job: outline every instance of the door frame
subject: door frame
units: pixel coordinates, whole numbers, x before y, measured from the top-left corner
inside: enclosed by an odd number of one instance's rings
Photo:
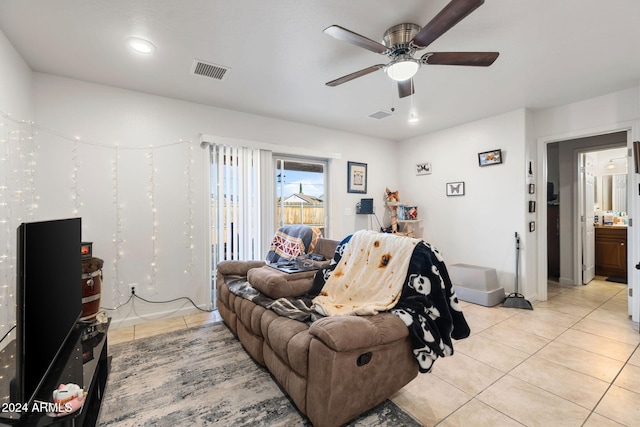
[[[567,132],[559,134],[544,136],[537,139],[536,149],[537,153],[537,164],[536,171],[542,182],[547,183],[547,144],[623,131],[627,132],[627,148],[633,149],[633,141],[640,140],[640,120],[626,122],[614,123],[594,128]],[[636,225],[629,228],[628,239],[629,237],[628,265],[635,266],[635,260],[640,261],[640,197],[633,197],[634,191],[628,191],[628,215]],[[547,240],[546,233],[540,233],[538,237],[537,254],[537,298],[542,301],[547,301]],[[632,293],[629,299],[629,311],[634,322],[640,322],[640,271],[630,267],[628,274],[629,287]],[[538,221],[540,230],[547,230],[547,190],[546,185],[539,185],[537,204],[539,208]],[[637,188],[640,183],[640,174],[634,173],[633,167],[629,169],[628,180],[628,189]]]

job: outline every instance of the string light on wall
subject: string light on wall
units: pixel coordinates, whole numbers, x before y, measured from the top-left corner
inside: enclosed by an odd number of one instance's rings
[[[151,237],[152,245],[152,260],[150,265],[151,269],[151,272],[149,277],[148,290],[151,294],[154,284],[156,284],[158,271],[157,267],[158,253],[157,244],[158,230],[157,211],[155,203],[155,189],[156,185],[155,178],[156,171],[154,159],[154,153],[153,146],[150,146],[148,155],[150,172],[148,195],[150,204],[152,219],[152,233]]]
[[[73,170],[72,177],[72,199],[74,203],[73,215],[78,215],[80,208],[83,205],[80,201],[80,191],[78,187],[78,173],[80,166],[78,155],[78,146],[79,138],[75,138],[74,145],[72,151]]]
[[[30,159],[30,165],[29,180],[31,184],[29,187],[31,194],[31,198],[29,206],[30,210],[28,216],[29,219],[33,220],[37,218],[37,213],[39,196],[36,184],[36,175],[37,171],[36,158],[36,143],[33,130],[33,122],[29,122],[29,135],[27,139],[30,143],[30,151],[29,155]]]
[[[185,172],[187,184],[186,198],[187,204],[187,219],[185,222],[185,241],[188,254],[188,261],[186,266],[184,272],[190,274],[195,263],[194,241],[194,237],[193,233],[194,229],[193,220],[193,197],[194,193],[192,185],[193,181],[191,168],[193,163],[193,145],[189,140],[188,145],[188,151],[187,166]],[[181,139],[180,142],[184,142]]]
[[[0,309],[3,314],[2,319],[0,319],[0,333],[4,334],[14,323],[15,313],[11,308],[16,305],[13,296],[13,290],[12,279],[15,273],[11,255],[13,252],[11,234],[11,205],[10,190],[8,186],[10,182],[10,164],[11,154],[9,140],[10,125],[8,120],[3,120],[0,124],[2,132],[0,143],[4,149],[0,163],[1,170],[4,172],[4,184],[0,185],[0,206],[2,214],[0,222],[3,228],[4,243],[0,257],[0,268],[3,272],[2,279],[0,286],[2,290],[0,294]]]
[[[105,203],[115,223],[115,229],[98,232],[97,236],[86,236],[98,244],[103,237],[108,243],[111,237],[113,251],[109,250],[108,256],[113,258],[109,271],[113,274],[102,282],[112,306],[119,306],[129,295],[127,283],[144,281],[146,275],[150,288],[156,287],[158,281],[163,279],[164,270],[159,265],[162,253],[160,219],[163,215],[158,203],[158,196],[168,192],[184,195],[187,204],[178,206],[182,213],[184,228],[167,229],[168,241],[182,240],[186,253],[184,272],[190,274],[197,263],[194,232],[195,201],[194,158],[193,145],[188,141],[180,140],[169,144],[141,147],[124,147],[120,144],[95,142],[62,133],[31,122],[16,121],[0,112],[0,137],[3,143],[0,149],[0,238],[0,307],[8,307],[3,313],[9,312],[13,319],[15,301],[6,302],[13,297],[15,287],[15,229],[19,223],[34,219],[37,215],[39,193],[36,185],[38,168],[36,160],[40,148],[33,135],[43,134],[45,142],[52,134],[66,141],[72,161],[67,164],[70,189],[69,201],[73,202],[68,208],[75,216],[83,214],[83,221],[99,220],[93,213],[100,209],[101,202]],[[148,158],[149,176],[147,190],[152,222],[150,245],[150,262],[149,273],[145,275],[145,264],[141,268],[133,267],[139,260],[125,256],[128,246],[127,237],[136,231],[127,226],[130,220],[138,221],[140,210],[127,208],[127,197],[133,193],[125,186],[136,183],[127,179],[129,162],[123,162],[123,152],[146,150]],[[99,192],[84,192],[82,180],[86,161],[84,155],[90,155],[90,150],[84,150],[84,146],[93,146],[109,150],[111,154],[106,165],[111,161],[112,210],[108,208],[109,200],[98,200]],[[185,180],[180,187],[168,189],[158,187],[158,150],[181,144],[187,152],[181,152],[186,158],[185,170],[171,169],[168,173],[185,174]],[[48,163],[42,171],[60,173],[61,167]],[[47,198],[47,203],[52,203],[54,194]],[[109,178],[105,179],[106,189],[108,194]],[[179,213],[175,207],[171,207],[171,213]],[[131,203],[136,206],[141,201],[135,200]],[[134,190],[144,185],[140,182]],[[136,243],[143,242],[136,236]],[[6,269],[9,264],[14,270]]]
[[[36,217],[38,191],[35,184],[36,168],[33,122],[24,120],[15,120],[10,114],[0,113],[0,140],[3,150],[0,154],[0,217],[0,233],[3,237],[3,244],[0,248],[0,317],[0,334],[6,332],[15,322],[15,283],[16,265],[15,230],[20,223],[32,220]]]
[[[119,185],[119,152],[118,145],[116,142],[114,159],[112,163],[112,199],[115,206],[115,232],[113,235],[113,239],[115,255],[112,264],[112,270],[114,281],[113,291],[115,291],[114,300],[115,305],[119,305],[120,300],[123,295],[121,290],[124,285],[119,274],[119,266],[121,258],[123,254],[122,247],[124,241],[122,237],[123,230],[122,221],[122,206],[120,202],[120,198],[118,189]]]

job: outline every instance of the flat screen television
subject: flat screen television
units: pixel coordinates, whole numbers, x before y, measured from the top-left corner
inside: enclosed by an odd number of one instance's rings
[[[25,223],[19,226],[17,232],[17,246],[16,375],[11,384],[11,401],[31,404],[39,388],[75,327],[82,310],[81,218],[72,218],[59,220]]]

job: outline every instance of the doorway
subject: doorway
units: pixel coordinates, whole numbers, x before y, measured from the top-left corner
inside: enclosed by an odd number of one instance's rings
[[[548,277],[557,279],[561,284],[570,285],[581,284],[583,267],[583,238],[584,222],[589,215],[583,210],[585,197],[580,180],[580,158],[588,153],[594,157],[594,212],[603,213],[613,209],[612,200],[615,196],[617,212],[627,212],[626,193],[621,197],[619,191],[613,191],[614,177],[627,174],[627,131],[556,142],[547,144],[547,243]]]
[[[621,191],[623,179],[614,177],[631,175],[626,164],[629,163],[629,132],[621,131],[596,136],[546,143],[547,189],[547,277],[552,281],[556,281],[562,285],[581,285],[583,281],[583,271],[589,267],[584,264],[583,247],[585,240],[585,222],[588,213],[583,209],[585,196],[583,192],[584,181],[581,185],[579,172],[580,160],[588,153],[592,153],[593,170],[594,222],[596,211],[599,215],[598,221],[602,221],[602,214],[608,211],[619,212],[618,221],[624,221],[622,213],[633,210],[630,204],[630,186]],[[629,314],[632,314],[632,299],[629,298]],[[619,201],[615,207],[612,203],[614,196]],[[616,180],[619,186],[616,190]]]

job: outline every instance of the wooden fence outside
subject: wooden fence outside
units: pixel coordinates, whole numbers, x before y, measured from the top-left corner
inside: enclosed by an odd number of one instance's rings
[[[282,206],[278,205],[276,209],[276,221],[278,225],[282,218],[283,222],[283,225],[299,225],[320,226],[324,226],[325,216],[324,205],[322,204],[313,205],[300,203],[286,203]],[[284,208],[284,216],[282,214]]]
[[[283,221],[283,225],[305,225],[324,228],[325,213],[323,204],[314,204],[316,205],[297,203],[285,203],[283,206],[278,205],[276,209],[276,229],[280,226],[281,218]],[[226,206],[224,208],[225,224],[232,223],[227,216],[229,213],[232,219],[236,212],[237,206],[231,206],[231,212],[228,212]],[[215,228],[212,228],[212,243],[218,242]],[[214,204],[212,208],[212,215],[214,219],[217,214],[217,208]],[[225,226],[221,231],[226,242],[227,230]],[[284,208],[284,217],[281,215]]]

